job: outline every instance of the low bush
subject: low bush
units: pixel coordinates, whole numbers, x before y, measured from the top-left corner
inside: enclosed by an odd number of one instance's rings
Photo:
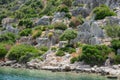
[[[21,26],[26,26],[24,27],[29,28],[33,27],[33,22],[29,19],[24,19],[20,20],[18,25]]]
[[[58,50],[56,54],[56,56],[64,56],[65,54],[65,52],[61,50]]]
[[[14,33],[8,32],[7,33],[1,34],[0,35],[0,42],[15,42],[17,37]]]
[[[77,57],[72,57],[74,58],[71,58],[70,62],[73,64],[74,63],[79,60],[78,59]]]
[[[66,13],[65,17],[68,17],[66,18],[71,19],[72,18],[72,14],[68,13]]]
[[[63,23],[59,22],[59,23],[52,24],[54,25],[54,29],[65,30],[67,29],[67,25]]]
[[[48,47],[44,46],[42,46],[38,49],[45,52],[49,51],[48,50]]]
[[[120,40],[112,40],[111,42],[111,46],[115,51],[116,53],[119,48],[120,50]]]
[[[38,50],[34,47],[30,45],[20,44],[21,45],[16,45],[12,47],[9,51],[6,56],[8,59],[13,60],[22,61],[21,58],[26,57],[29,59],[28,60],[33,57],[36,57],[41,55],[43,54],[40,54]],[[30,57],[28,56],[25,55],[30,55]],[[28,58],[28,57],[29,57],[30,58]]]
[[[0,58],[5,58],[5,56],[7,53],[8,52],[4,45],[1,45],[0,43]]]
[[[113,60],[115,60],[115,64],[120,64],[120,55],[116,55],[115,59]]]
[[[113,26],[109,25],[108,25],[104,26],[104,27],[108,36],[112,38],[120,38],[120,26],[118,25],[111,25]]]
[[[52,47],[51,49],[52,51],[56,51],[57,49],[57,47]]]
[[[63,34],[60,36],[60,40],[64,41],[67,40],[68,40],[69,45],[70,44],[70,40],[75,39],[77,36],[77,32],[75,30],[67,29],[69,30],[65,30]]]
[[[73,6],[72,5],[73,0],[63,0],[63,2],[62,3],[69,7]]]
[[[25,29],[23,30],[19,33],[21,37],[22,36],[29,36],[32,32],[32,30],[30,29]]]
[[[108,16],[115,16],[117,14],[115,13],[111,10],[110,9],[109,7],[105,5],[100,5],[102,6],[96,7],[93,11],[93,12],[95,15],[95,20],[103,19]]]
[[[103,65],[107,58],[109,53],[111,53],[111,49],[108,47],[104,45],[94,45],[96,46],[89,45],[85,45],[84,47],[83,45],[82,52],[83,52],[81,56],[79,58],[80,61],[84,61],[86,63],[92,65],[90,66],[99,65]]]
[[[70,54],[77,51],[75,50],[77,49],[75,49],[71,47],[66,47],[58,49],[61,50],[65,52],[68,52]]]
[[[32,33],[32,38],[34,39],[41,36],[42,32],[41,30],[33,30]]]
[[[67,12],[65,13],[69,12],[69,8],[65,5],[61,4],[63,5],[58,6],[58,10],[56,11],[61,12]]]

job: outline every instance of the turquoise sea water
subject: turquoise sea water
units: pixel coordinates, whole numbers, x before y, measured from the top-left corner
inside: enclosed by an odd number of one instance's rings
[[[6,68],[2,68],[4,67],[0,68],[0,80],[109,80],[106,78],[101,76],[90,74],[86,74],[80,73],[76,74],[78,73],[66,72],[54,72],[46,71],[34,70],[20,69]]]

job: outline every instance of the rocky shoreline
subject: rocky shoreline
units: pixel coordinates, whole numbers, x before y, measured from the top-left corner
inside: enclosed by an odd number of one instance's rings
[[[69,72],[84,73],[88,73],[99,74],[103,76],[107,76],[109,78],[116,78],[114,79],[120,78],[120,63],[119,65],[105,66],[98,67],[98,66],[91,67],[88,65],[83,65],[77,66],[72,64],[70,65],[66,65],[59,67],[61,66],[44,66],[46,65],[42,66],[39,66],[39,64],[34,65],[36,64],[29,66],[31,65],[25,64],[20,64],[15,61],[7,61],[5,62],[1,61],[0,64],[1,67],[5,67],[18,68],[31,69],[44,70],[48,70],[54,72]]]

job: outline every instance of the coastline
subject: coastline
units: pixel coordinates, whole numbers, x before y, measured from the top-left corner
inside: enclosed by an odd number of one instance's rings
[[[90,67],[85,67],[85,65],[80,67],[81,66],[66,65],[68,66],[61,67],[57,66],[59,67],[49,66],[43,66],[41,67],[37,65],[31,66],[26,65],[28,64],[21,64],[17,63],[14,61],[10,61],[8,62],[3,63],[1,64],[0,62],[0,67],[8,67],[16,69],[20,68],[21,69],[28,69],[32,70],[30,69],[40,70],[44,70],[54,72],[74,72],[79,74],[80,73],[88,73],[89,75],[89,73],[93,74],[97,74],[101,76],[106,76],[107,78],[114,79],[118,79],[119,80],[120,78],[120,65],[116,65],[108,66],[104,67],[106,66],[96,67],[98,66]]]

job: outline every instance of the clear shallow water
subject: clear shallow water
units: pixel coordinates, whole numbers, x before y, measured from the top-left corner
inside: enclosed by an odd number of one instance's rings
[[[108,80],[107,78],[100,76],[96,75],[84,74],[78,73],[80,74],[73,73],[57,72],[43,71],[33,70],[19,69],[5,68],[0,68],[0,80]]]

